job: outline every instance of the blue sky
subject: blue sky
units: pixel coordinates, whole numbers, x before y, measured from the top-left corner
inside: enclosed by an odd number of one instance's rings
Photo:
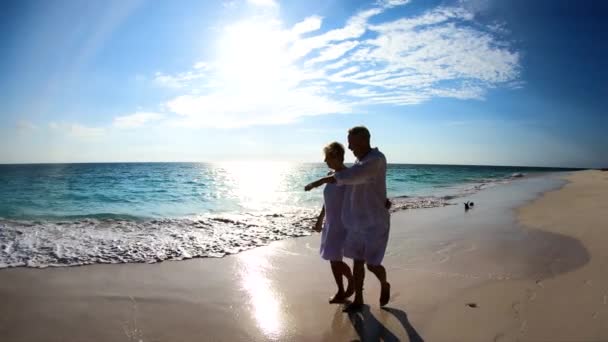
[[[608,59],[606,12],[608,5],[601,1],[436,1],[408,0],[364,1],[294,1],[264,0],[184,1],[2,1],[0,15],[1,52],[0,69],[0,163],[134,161],[202,161],[251,160],[322,161],[321,148],[334,139],[345,143],[347,128],[362,124],[370,127],[373,142],[395,163],[474,164],[589,167],[608,166],[607,71],[602,62]]]

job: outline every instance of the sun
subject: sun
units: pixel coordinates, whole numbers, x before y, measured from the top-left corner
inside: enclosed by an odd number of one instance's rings
[[[218,49],[217,62],[222,80],[234,88],[243,88],[249,90],[277,86],[284,77],[284,69],[290,65],[290,61],[287,49],[288,38],[285,32],[281,30],[279,23],[272,20],[268,22],[252,21],[244,21],[227,27],[218,41]]]

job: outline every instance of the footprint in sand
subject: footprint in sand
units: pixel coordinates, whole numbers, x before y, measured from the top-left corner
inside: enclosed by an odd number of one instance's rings
[[[519,302],[515,302],[512,304],[512,308],[514,313],[514,319],[519,320],[520,320],[520,313],[521,305]]]
[[[521,307],[521,304],[518,302],[514,302],[512,305],[512,309],[514,310],[516,314],[519,314],[519,311]]]
[[[592,281],[590,280],[586,280],[585,283],[585,285],[592,286]]]
[[[527,326],[527,321],[524,320],[521,324],[520,327],[520,332],[526,331],[525,330]]]
[[[530,289],[527,289],[527,295],[528,301],[533,301],[535,300],[537,296],[536,292]]]
[[[536,283],[539,287],[544,288],[544,286],[542,282],[543,281],[537,280]]]
[[[608,304],[608,296],[606,295],[604,295],[603,298],[603,303],[604,305]]]
[[[500,333],[494,337],[493,342],[501,342],[512,341],[512,338],[507,335],[503,333]]]
[[[476,250],[477,248],[475,244],[472,244],[470,247],[463,251],[466,252],[471,252]]]
[[[592,318],[595,319],[597,318],[598,314],[599,313],[595,312],[592,314]]]

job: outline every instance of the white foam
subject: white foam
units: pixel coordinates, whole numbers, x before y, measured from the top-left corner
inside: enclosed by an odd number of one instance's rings
[[[157,262],[165,260],[179,260],[197,257],[220,257],[289,237],[310,235],[314,217],[310,211],[303,211],[296,215],[285,216],[271,215],[250,216],[244,215],[218,218],[209,216],[184,219],[168,219],[144,221],[108,220],[85,219],[71,222],[27,221],[0,220],[0,268],[24,266],[41,268],[51,266],[68,266],[98,263]]]
[[[188,218],[139,221],[116,219],[84,219],[69,221],[25,221],[0,219],[0,268],[24,266],[42,268],[52,266],[68,266],[100,263],[159,262],[165,260],[180,260],[198,257],[220,257],[267,244],[272,241],[293,237],[310,235],[318,211],[310,209],[303,209],[287,214],[240,214],[216,216],[206,215]],[[453,204],[450,200],[465,196],[494,185],[508,182],[516,176],[507,179],[491,180],[454,189],[457,194],[451,196],[403,197],[393,198],[392,212],[409,209],[442,207]]]

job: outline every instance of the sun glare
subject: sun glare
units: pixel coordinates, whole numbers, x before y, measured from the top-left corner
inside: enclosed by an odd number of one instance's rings
[[[219,47],[218,64],[223,80],[233,87],[245,87],[251,90],[277,85],[282,76],[282,69],[290,64],[286,48],[286,34],[280,30],[278,23],[272,21],[268,23],[246,21],[228,27],[219,41]]]
[[[225,170],[232,189],[232,194],[238,199],[242,206],[246,207],[253,210],[271,210],[279,208],[271,208],[271,206],[276,206],[276,203],[285,203],[289,195],[286,191],[287,186],[286,179],[292,167],[291,163],[283,162],[226,162],[219,165]]]

